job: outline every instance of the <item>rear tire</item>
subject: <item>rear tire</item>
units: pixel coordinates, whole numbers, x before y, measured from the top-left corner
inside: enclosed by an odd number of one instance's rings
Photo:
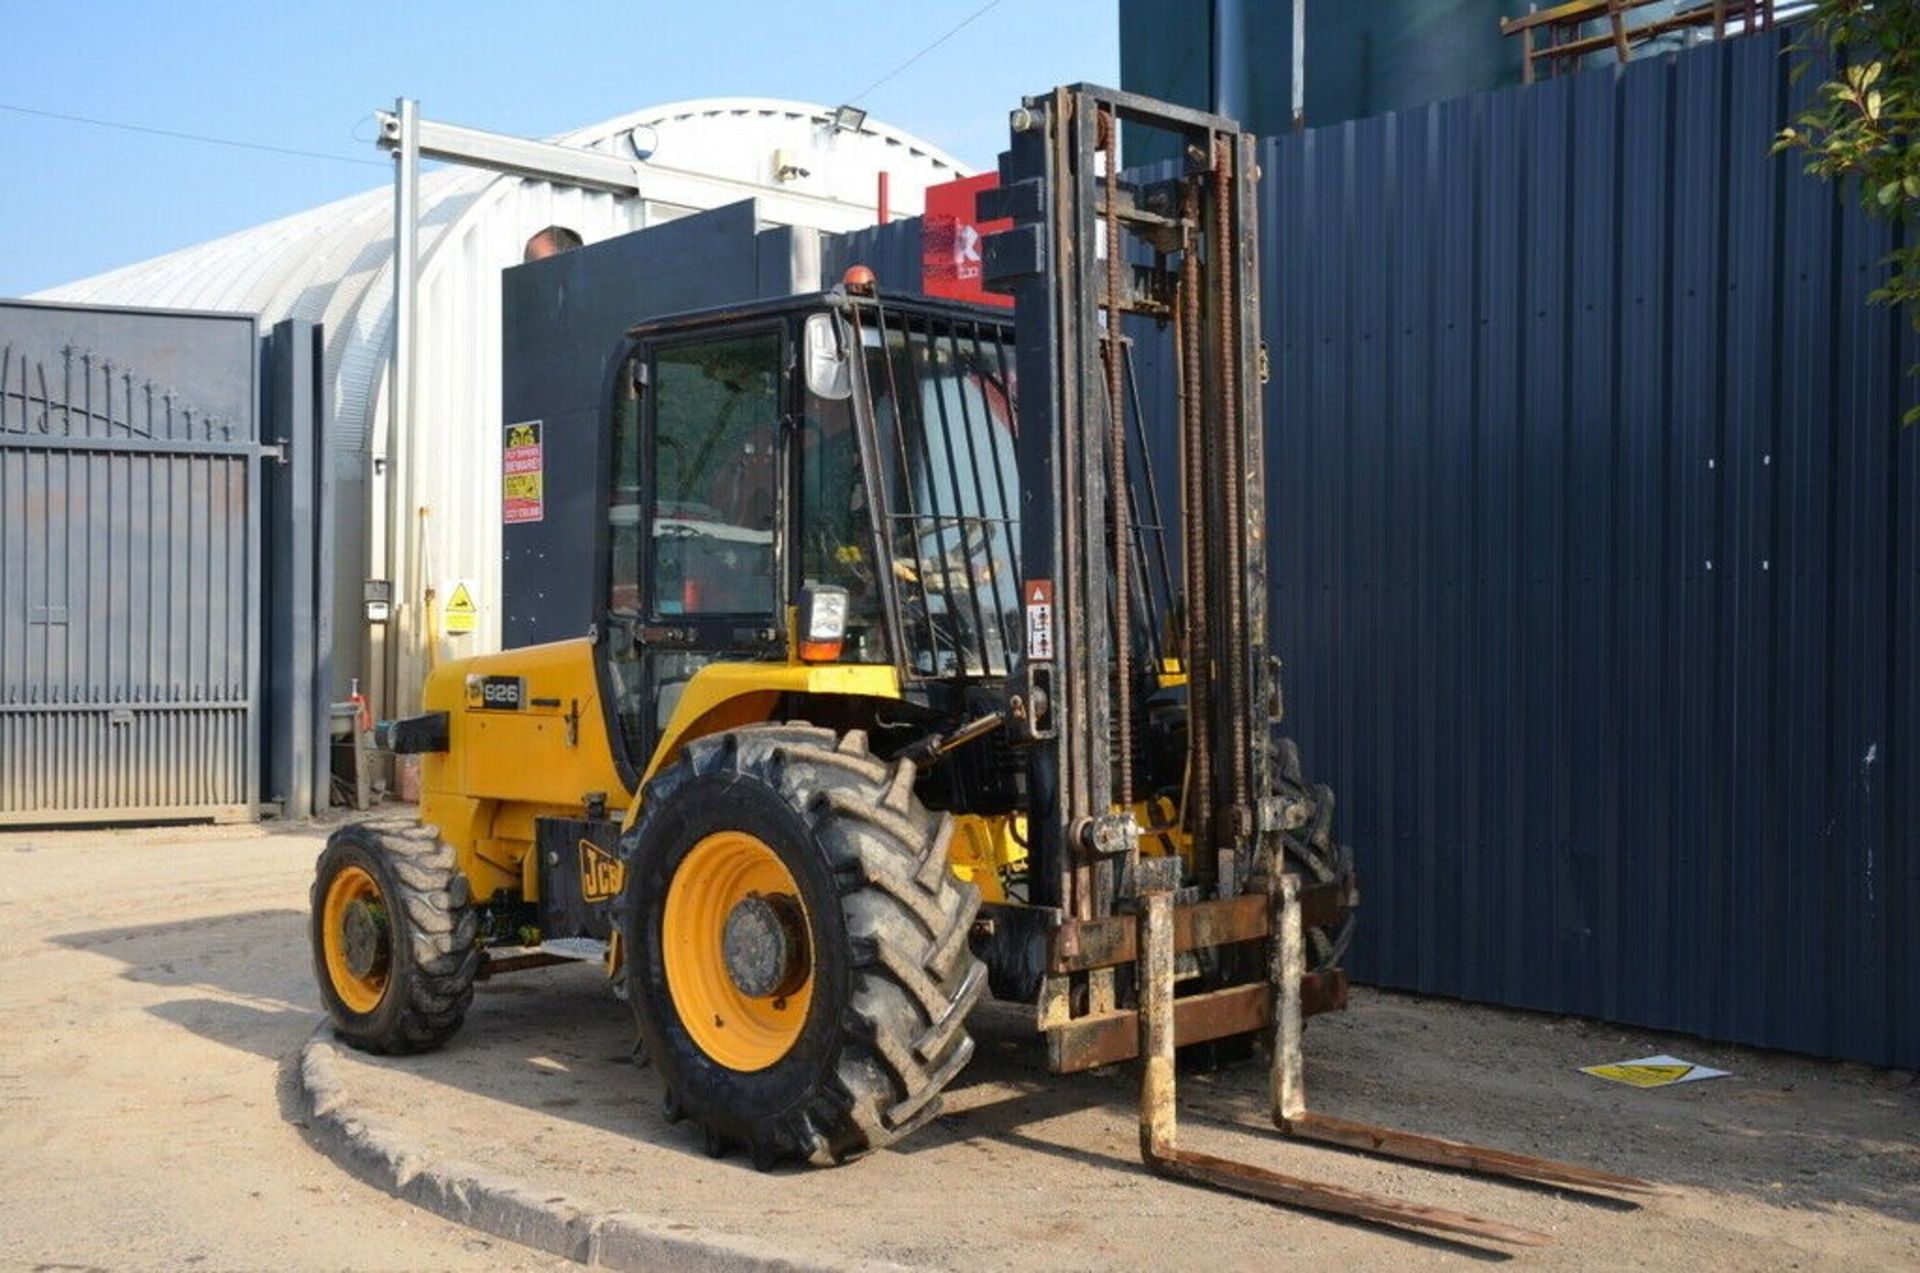
[[[1284,854],[1308,886],[1351,882],[1353,871],[1351,850],[1337,842],[1333,833],[1334,794],[1328,786],[1307,781],[1296,742],[1283,736],[1276,741],[1272,752],[1274,777],[1281,799],[1307,808],[1305,823],[1283,833]],[[1305,934],[1308,971],[1318,972],[1337,966],[1350,946],[1356,920],[1355,912],[1347,910],[1338,924],[1327,928],[1309,928]]]
[[[468,880],[458,869],[452,848],[441,842],[435,829],[407,819],[381,819],[344,825],[333,832],[317,862],[311,897],[310,937],[317,981],[336,1035],[355,1049],[381,1054],[413,1054],[440,1046],[459,1029],[471,1000],[482,953],[476,943],[477,918],[471,906]],[[354,902],[360,903],[357,972],[348,958],[341,914]],[[365,952],[370,939],[378,950],[370,959]],[[377,936],[366,937],[369,922]]]
[[[692,1119],[708,1152],[743,1147],[761,1168],[792,1157],[828,1166],[895,1143],[938,1113],[941,1093],[973,1055],[964,1022],[985,987],[987,975],[967,945],[980,894],[948,869],[951,817],[929,813],[913,794],[914,765],[872,757],[860,730],[843,735],[802,725],[767,725],[732,730],[695,740],[647,787],[638,821],[623,841],[628,883],[618,916],[629,966],[629,999],[645,1049],[664,1086],[662,1109],[670,1121]],[[684,974],[678,990],[669,983],[664,933],[677,871],[700,847],[721,836],[748,837],[778,857],[803,906],[807,952],[806,1007],[789,1045],[754,1068],[730,1068],[701,1045],[682,1012],[701,1002]]]

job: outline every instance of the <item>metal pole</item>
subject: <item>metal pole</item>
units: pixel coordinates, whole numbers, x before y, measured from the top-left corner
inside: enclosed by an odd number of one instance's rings
[[[1292,14],[1291,61],[1291,122],[1293,131],[1300,132],[1305,130],[1305,84],[1306,0],[1293,0]]]
[[[1250,127],[1250,114],[1246,80],[1247,57],[1243,0],[1215,0],[1212,6],[1214,63],[1213,88],[1213,111]]]
[[[414,370],[418,253],[419,119],[417,101],[403,97],[395,103],[401,132],[395,155],[395,210],[391,370],[386,453],[386,568],[391,587],[391,608],[384,654],[385,700],[383,706],[388,716],[397,716],[411,708],[404,700],[403,658],[412,647],[414,619],[409,578],[413,537],[411,455],[415,411]]]
[[[424,538],[415,482],[417,317],[419,166],[422,155],[528,179],[633,197],[639,195],[642,164],[602,153],[421,119],[416,100],[400,97],[393,112],[379,111],[377,145],[394,155],[393,296],[387,431],[375,472],[385,503],[384,517],[373,516],[379,502],[369,497],[369,516],[377,540],[369,553],[370,574],[388,582],[389,617],[370,639],[369,672],[379,667],[377,699],[388,716],[412,709],[419,686],[417,655],[431,655],[430,608],[424,604]]]
[[[1627,37],[1622,0],[1608,0],[1607,14],[1610,24],[1611,32],[1618,61],[1623,64],[1630,60],[1631,52]]]

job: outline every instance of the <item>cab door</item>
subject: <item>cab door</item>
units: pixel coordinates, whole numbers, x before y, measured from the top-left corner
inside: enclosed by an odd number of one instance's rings
[[[642,771],[691,676],[708,662],[785,658],[785,527],[790,498],[787,476],[788,350],[784,324],[774,323],[653,340],[637,346],[615,410],[609,518],[608,600],[612,688],[629,766]]]

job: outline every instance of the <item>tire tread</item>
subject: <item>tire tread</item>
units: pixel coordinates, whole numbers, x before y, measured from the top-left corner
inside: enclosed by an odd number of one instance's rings
[[[768,784],[809,823],[840,884],[853,972],[838,1061],[826,1082],[803,1108],[752,1134],[755,1160],[795,1157],[823,1165],[845,1162],[893,1143],[938,1113],[941,1092],[970,1060],[974,1047],[963,1026],[986,985],[985,967],[973,957],[966,940],[981,902],[978,890],[945,869],[953,830],[951,816],[928,812],[914,795],[915,766],[872,756],[863,730],[839,734],[804,724],[750,725],[695,741],[650,784],[642,809],[663,807],[688,780],[725,771]],[[684,1102],[698,1120],[698,1102]]]
[[[336,1033],[352,1047],[375,1054],[404,1055],[438,1048],[458,1031],[470,1006],[482,956],[477,940],[478,918],[471,905],[469,883],[458,868],[456,855],[433,827],[409,818],[384,816],[346,824],[329,836],[329,852],[337,843],[350,843],[380,860],[386,868],[383,884],[394,892],[387,909],[405,924],[411,973],[389,991],[404,996],[393,1013],[381,1017],[377,1010],[364,1022],[335,1020]],[[313,885],[312,902],[316,915],[323,903],[326,874],[320,874]]]

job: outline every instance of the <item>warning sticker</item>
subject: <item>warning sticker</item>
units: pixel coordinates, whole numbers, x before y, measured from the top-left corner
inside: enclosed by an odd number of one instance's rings
[[[503,452],[503,522],[510,524],[542,521],[544,515],[543,421],[532,421],[505,425]]]
[[[1030,580],[1024,586],[1026,621],[1026,653],[1029,660],[1050,660],[1054,658],[1054,630],[1053,585],[1050,580]]]
[[[443,630],[448,636],[473,633],[477,628],[478,613],[470,584],[463,579],[454,583],[443,611]]]
[[[1729,1076],[1729,1072],[1691,1063],[1670,1055],[1656,1055],[1633,1060],[1582,1068],[1581,1072],[1600,1078],[1641,1088],[1649,1088]]]

